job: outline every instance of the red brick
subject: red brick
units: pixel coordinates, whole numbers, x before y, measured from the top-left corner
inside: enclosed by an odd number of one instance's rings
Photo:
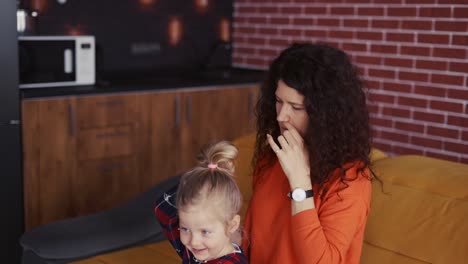
[[[374,28],[379,28],[394,29],[398,29],[399,27],[399,21],[395,20],[372,20],[371,23],[371,27]]]
[[[413,107],[426,108],[428,104],[428,101],[424,99],[421,99],[403,96],[400,95],[398,98],[398,104],[400,105],[404,105]]]
[[[368,107],[368,110],[372,117],[372,114],[378,114],[379,112],[379,106],[377,104],[373,104],[369,103],[367,107]],[[372,118],[374,118],[373,116]]]
[[[436,21],[435,26],[435,30],[438,31],[464,32],[468,31],[468,22],[454,21]]]
[[[445,145],[444,149],[448,151],[450,151],[464,154],[468,154],[468,144],[459,143],[445,142],[444,145]]]
[[[272,14],[281,13],[280,9],[278,7],[270,6],[258,6],[257,9],[259,11],[255,11],[262,14],[266,14],[267,13]],[[248,13],[250,13],[249,12],[245,12]],[[253,11],[249,11],[251,12]],[[254,10],[253,12],[255,12]]]
[[[277,56],[278,54],[278,52],[274,49],[259,49],[258,52],[259,55],[271,57],[272,58]]]
[[[290,6],[288,7],[281,7],[280,9],[280,13],[283,15],[293,14],[294,15],[303,13],[302,12],[302,8],[298,7]]]
[[[400,155],[423,155],[424,152],[420,149],[413,148],[400,146],[394,146],[394,148],[393,148],[396,153]]]
[[[279,46],[284,47],[290,44],[290,41],[289,40],[284,38],[279,39],[273,38],[275,39],[271,38],[273,39],[269,39],[268,43],[271,45],[275,46]]]
[[[396,4],[403,4],[403,0],[374,0],[373,3],[381,3]],[[369,0],[368,0],[366,1],[365,2],[365,3],[369,3]]]
[[[453,72],[461,72],[468,73],[468,63],[456,62],[450,62],[449,70]]]
[[[448,97],[451,98],[455,99],[464,100],[468,101],[468,89],[461,87],[461,89],[449,89],[448,92]]]
[[[395,97],[391,95],[380,94],[372,93],[368,96],[369,101],[374,102],[379,102],[393,104],[395,101]]]
[[[343,19],[343,26],[346,27],[368,27],[369,23],[369,21],[368,20],[360,19]]]
[[[407,131],[415,132],[420,133],[424,133],[424,129],[425,129],[424,125],[417,124],[413,123],[398,121],[396,121],[395,124],[395,128],[400,130]]]
[[[323,15],[327,14],[327,10],[326,7],[307,7],[304,9],[304,13],[307,14],[323,14]]]
[[[379,40],[379,41],[383,40],[383,33],[381,32],[357,32],[357,39],[364,40]]]
[[[451,85],[462,85],[464,81],[464,77],[463,76],[459,76],[440,74],[432,74],[431,78],[431,82],[436,83],[446,84]]]
[[[351,51],[363,51],[361,52],[367,51],[367,47],[366,44],[356,43],[343,43],[343,49],[348,52]]]
[[[340,25],[340,21],[339,19],[325,18],[317,18],[317,20],[316,24],[320,26],[338,26]]]
[[[448,102],[440,101],[430,101],[430,108],[433,109],[444,111],[459,113],[461,113],[463,110],[463,104],[459,103]]]
[[[468,132],[463,132],[462,135],[462,140],[464,141],[468,141]]]
[[[276,17],[272,17],[268,19],[270,24],[281,25],[288,25],[290,24],[290,20],[292,22],[289,18]]]
[[[387,45],[373,44],[371,47],[371,52],[379,53],[383,53],[396,54],[397,52],[397,46],[391,45]]]
[[[429,75],[426,73],[408,72],[400,71],[398,75],[398,79],[403,80],[416,81],[423,82],[427,82],[429,78]]]
[[[282,29],[280,30],[280,34],[282,37],[286,37],[290,36],[293,37],[297,37],[302,35],[302,31],[297,29]]]
[[[464,35],[453,35],[452,38],[452,44],[454,45],[458,45],[467,46],[468,44],[468,36]]]
[[[404,67],[411,68],[413,65],[413,60],[411,59],[390,58],[389,58],[385,58],[384,61],[384,65],[391,66],[400,67]]]
[[[460,4],[466,4],[464,5],[468,4],[468,0],[438,0],[438,3],[441,4],[453,4],[451,5]]]
[[[294,25],[299,25],[308,26],[315,25],[315,21],[314,18],[293,18],[292,23]]]
[[[448,118],[447,124],[455,126],[458,126],[464,128],[468,128],[468,117],[453,116],[449,115]]]
[[[334,30],[330,30],[329,33],[329,37],[334,38],[352,38],[354,37],[354,33],[351,31]]]
[[[235,31],[237,33],[250,34],[254,34],[256,31],[255,27],[250,27],[240,26],[236,28]]]
[[[411,46],[401,46],[400,51],[401,54],[409,55],[428,56],[430,55],[430,48],[425,47]]]
[[[307,36],[321,38],[326,38],[327,36],[327,31],[323,30],[313,30],[308,29],[304,30],[304,36]]]
[[[358,55],[357,57],[356,55],[356,63],[361,64],[368,64],[381,65],[382,61],[382,58],[379,56],[362,56]]]
[[[374,69],[369,69],[368,72],[369,76],[375,77],[379,77],[393,79],[395,78],[395,71],[393,70]]]
[[[415,34],[411,33],[388,33],[387,31],[386,36],[386,40],[388,41],[407,42],[414,42],[415,40]]]
[[[374,117],[370,119],[372,126],[378,126],[392,128],[393,124],[392,120],[383,118],[378,118]]]
[[[411,113],[409,112],[411,111],[399,108],[387,107],[383,107],[382,112],[382,114],[387,116],[396,117],[409,118]]]
[[[413,21],[405,20],[407,21],[402,21],[401,28],[403,29],[422,30],[431,30],[433,27],[433,23],[432,21],[424,20],[417,20]]]
[[[415,111],[413,113],[413,119],[418,120],[431,122],[440,123],[444,122],[444,116],[439,114],[430,113]]]
[[[251,55],[255,54],[255,49],[251,48],[248,48],[239,47],[235,48],[235,53],[238,53],[246,55]]]
[[[367,80],[366,82],[365,80],[365,84],[367,88],[376,90],[380,90],[381,85],[380,81],[371,81]]]
[[[418,34],[418,42],[423,43],[443,44],[448,45],[450,40],[450,35],[446,34],[443,35],[439,34]]]
[[[267,18],[265,17],[249,17],[248,19],[248,23],[257,24],[267,24]],[[288,20],[286,18],[286,22],[283,24],[288,24]]]
[[[384,10],[383,8],[371,7],[359,7],[358,10],[358,15],[361,16],[383,16],[384,14]]]
[[[275,28],[258,28],[257,31],[260,34],[274,35],[278,35],[279,33],[279,29]]]
[[[468,8],[466,7],[454,7],[453,13],[453,17],[458,18],[468,18]]]
[[[248,40],[249,43],[252,44],[261,45],[265,45],[266,43],[266,39],[257,37],[249,37]]]
[[[465,59],[466,57],[466,49],[458,49],[452,48],[454,49],[446,48],[434,48],[433,55],[435,57],[455,58],[458,59]]]
[[[257,13],[263,11],[262,9],[254,6],[238,6],[236,9],[237,12],[240,13]]]
[[[399,142],[401,142],[405,143],[409,142],[409,136],[405,134],[395,133],[394,132],[382,131],[381,134],[382,138],[392,140]]]
[[[448,63],[445,61],[426,60],[417,60],[416,63],[416,68],[419,69],[426,69],[437,70],[446,71],[448,67]]]
[[[246,63],[250,65],[256,65],[254,66],[262,67],[268,64],[264,59],[254,58],[249,57],[247,58],[246,59]]]
[[[413,136],[412,136],[410,140],[410,143],[420,146],[433,148],[437,149],[441,149],[443,144],[443,142],[439,140],[430,139],[421,137]]]
[[[406,3],[409,4],[436,4],[437,2],[437,0],[406,0]]]
[[[417,85],[416,84],[414,93],[417,94],[433,96],[441,97],[445,97],[445,96],[447,93],[447,89],[443,88],[439,88],[426,86]]]
[[[398,7],[394,8],[393,7],[389,7],[388,9],[387,7],[387,15],[390,16],[409,16],[413,17],[416,16],[417,11],[416,8],[402,8]]]
[[[331,7],[330,12],[330,14],[335,15],[353,15],[354,13],[354,8],[344,7]]]
[[[435,158],[439,159],[444,160],[455,162],[459,162],[459,158],[456,156],[451,155],[439,152],[427,151],[426,150],[426,155],[429,157]]]
[[[383,85],[383,90],[390,91],[398,92],[403,93],[410,93],[411,91],[411,85],[407,84],[397,83],[388,82],[384,82]]]
[[[419,17],[443,17],[447,18],[451,17],[451,9],[449,8],[430,8],[422,7],[420,8],[419,9]]]
[[[443,137],[448,138],[458,139],[459,135],[459,131],[454,129],[450,129],[432,126],[428,126],[427,129],[427,133],[431,135]]]

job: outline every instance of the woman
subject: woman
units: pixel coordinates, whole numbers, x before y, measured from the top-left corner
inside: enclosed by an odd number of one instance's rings
[[[246,217],[244,247],[251,263],[359,263],[365,225],[369,211],[371,192],[371,175],[368,168],[371,143],[369,120],[365,94],[356,69],[343,51],[323,44],[293,44],[279,55],[271,64],[257,107],[257,138],[254,160],[254,191]]]

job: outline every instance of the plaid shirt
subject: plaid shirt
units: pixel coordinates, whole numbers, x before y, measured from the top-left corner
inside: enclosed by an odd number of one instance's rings
[[[206,261],[198,261],[193,255],[182,243],[180,239],[179,224],[179,220],[176,207],[175,206],[175,199],[177,186],[163,194],[163,196],[158,199],[155,211],[156,216],[166,236],[179,255],[182,259],[182,264],[196,263],[217,264],[246,264],[249,262],[239,246],[233,244],[236,249],[236,251],[216,259]]]

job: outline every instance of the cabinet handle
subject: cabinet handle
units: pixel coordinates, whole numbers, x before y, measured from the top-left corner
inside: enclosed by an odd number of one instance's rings
[[[176,128],[178,128],[180,127],[181,119],[181,108],[180,95],[177,95],[175,98],[175,124]]]
[[[118,99],[114,100],[112,100],[96,102],[97,107],[98,106],[109,107],[124,105],[125,104],[124,100]]]
[[[190,95],[188,95],[186,99],[186,117],[188,125],[191,125],[192,117],[192,100]]]
[[[74,137],[75,135],[75,113],[73,105],[70,103],[68,104],[69,120],[69,130],[70,136]]]
[[[103,165],[98,166],[98,170],[101,171],[109,171],[121,168],[123,167],[123,164],[121,163],[113,163],[109,164]]]
[[[117,137],[121,137],[128,136],[129,133],[125,132],[118,131],[116,132],[104,133],[96,134],[96,138],[104,138]]]
[[[254,116],[254,94],[251,90],[248,95],[248,112],[249,118],[253,118]]]

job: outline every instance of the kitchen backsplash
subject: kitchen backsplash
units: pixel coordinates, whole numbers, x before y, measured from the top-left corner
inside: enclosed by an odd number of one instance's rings
[[[35,35],[94,35],[96,39],[97,55],[97,70],[103,72],[109,72],[130,71],[144,69],[175,68],[202,68],[208,66],[227,66],[231,64],[231,28],[233,8],[233,0],[24,0],[20,4],[23,8],[37,12]]]

